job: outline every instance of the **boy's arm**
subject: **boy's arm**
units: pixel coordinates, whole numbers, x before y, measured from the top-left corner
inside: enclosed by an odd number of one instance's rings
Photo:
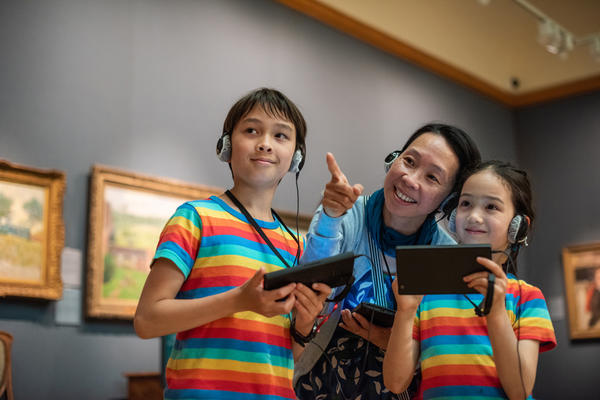
[[[310,334],[318,316],[324,308],[325,301],[331,292],[331,288],[327,285],[322,283],[313,283],[312,289],[300,283],[292,293],[296,300],[294,307],[295,319],[295,328],[299,334],[306,337]],[[297,360],[305,348],[292,339],[294,360]]]
[[[150,338],[183,331],[197,327],[241,311],[253,311],[269,317],[289,313],[294,304],[294,296],[287,296],[296,288],[294,283],[275,290],[267,291],[263,290],[262,283],[264,272],[263,267],[251,278],[241,286],[222,293],[197,299],[175,299],[185,279],[182,273],[174,263],[164,258],[159,258],[154,263],[148,276],[139,301],[134,319],[134,327],[138,335],[142,338]],[[275,301],[287,297],[285,301]]]

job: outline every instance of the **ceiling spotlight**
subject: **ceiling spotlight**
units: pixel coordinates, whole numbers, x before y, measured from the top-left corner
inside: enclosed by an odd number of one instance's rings
[[[512,1],[521,7],[531,14],[534,15],[539,22],[538,29],[538,42],[549,52],[558,56],[563,59],[567,58],[569,53],[576,47],[590,44],[590,54],[600,63],[600,31],[583,37],[577,37],[570,31],[553,20],[539,9],[529,2],[529,0],[514,0]]]
[[[538,29],[538,42],[550,53],[566,57],[567,53],[573,49],[574,41],[571,34],[561,29],[557,24],[550,20],[546,19],[540,22]]]

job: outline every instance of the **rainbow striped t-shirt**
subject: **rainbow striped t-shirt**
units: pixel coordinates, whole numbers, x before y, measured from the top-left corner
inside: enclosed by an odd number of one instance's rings
[[[269,318],[247,310],[177,334],[175,343],[167,365],[165,399],[233,399],[237,400],[254,399],[295,399],[292,383],[293,369],[292,343],[289,331],[290,321],[287,314]],[[165,258],[173,262],[182,272],[186,278],[177,296],[180,300],[200,298],[224,292],[242,285],[263,265],[268,273],[286,267],[243,216],[220,199],[213,196],[209,199],[187,202],[178,208],[161,233],[155,258]],[[292,265],[296,256],[297,243],[278,221],[270,222],[257,220],[258,224],[288,263]]]
[[[505,399],[506,395],[503,390],[497,373],[485,318],[476,316],[472,304],[462,295],[425,295],[418,309],[413,330],[413,338],[420,342],[420,357],[422,377],[418,398],[429,399],[461,399],[470,398]],[[517,281],[514,275],[509,274],[508,286],[506,296],[506,309],[516,335],[521,339],[536,340],[540,342],[540,353],[556,347],[556,339],[544,297],[540,289],[523,281]],[[483,298],[482,294],[467,294],[476,305],[480,303]]]

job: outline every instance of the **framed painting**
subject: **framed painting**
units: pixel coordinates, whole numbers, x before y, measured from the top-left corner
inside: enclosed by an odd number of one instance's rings
[[[186,201],[206,198],[224,191],[220,188],[212,187],[169,179],[149,176],[94,164],[91,170],[87,266],[86,316],[96,318],[133,319],[138,300],[145,282],[161,231],[178,206]]]
[[[581,339],[600,338],[600,243],[572,246],[564,248],[562,253],[569,320],[570,339]]]
[[[64,243],[63,201],[66,184],[66,175],[62,171],[41,169],[15,164],[0,159],[0,296],[14,296],[54,300],[62,297],[62,284],[60,270],[60,258]]]

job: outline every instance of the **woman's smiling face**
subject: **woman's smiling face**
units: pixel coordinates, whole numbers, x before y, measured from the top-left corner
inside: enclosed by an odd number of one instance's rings
[[[384,195],[385,199],[384,218],[385,224],[404,234],[410,234],[416,232],[430,213],[437,209],[442,201],[450,192],[454,184],[459,166],[458,158],[442,135],[431,133],[424,133],[413,141],[392,165],[385,178],[384,185]]]

